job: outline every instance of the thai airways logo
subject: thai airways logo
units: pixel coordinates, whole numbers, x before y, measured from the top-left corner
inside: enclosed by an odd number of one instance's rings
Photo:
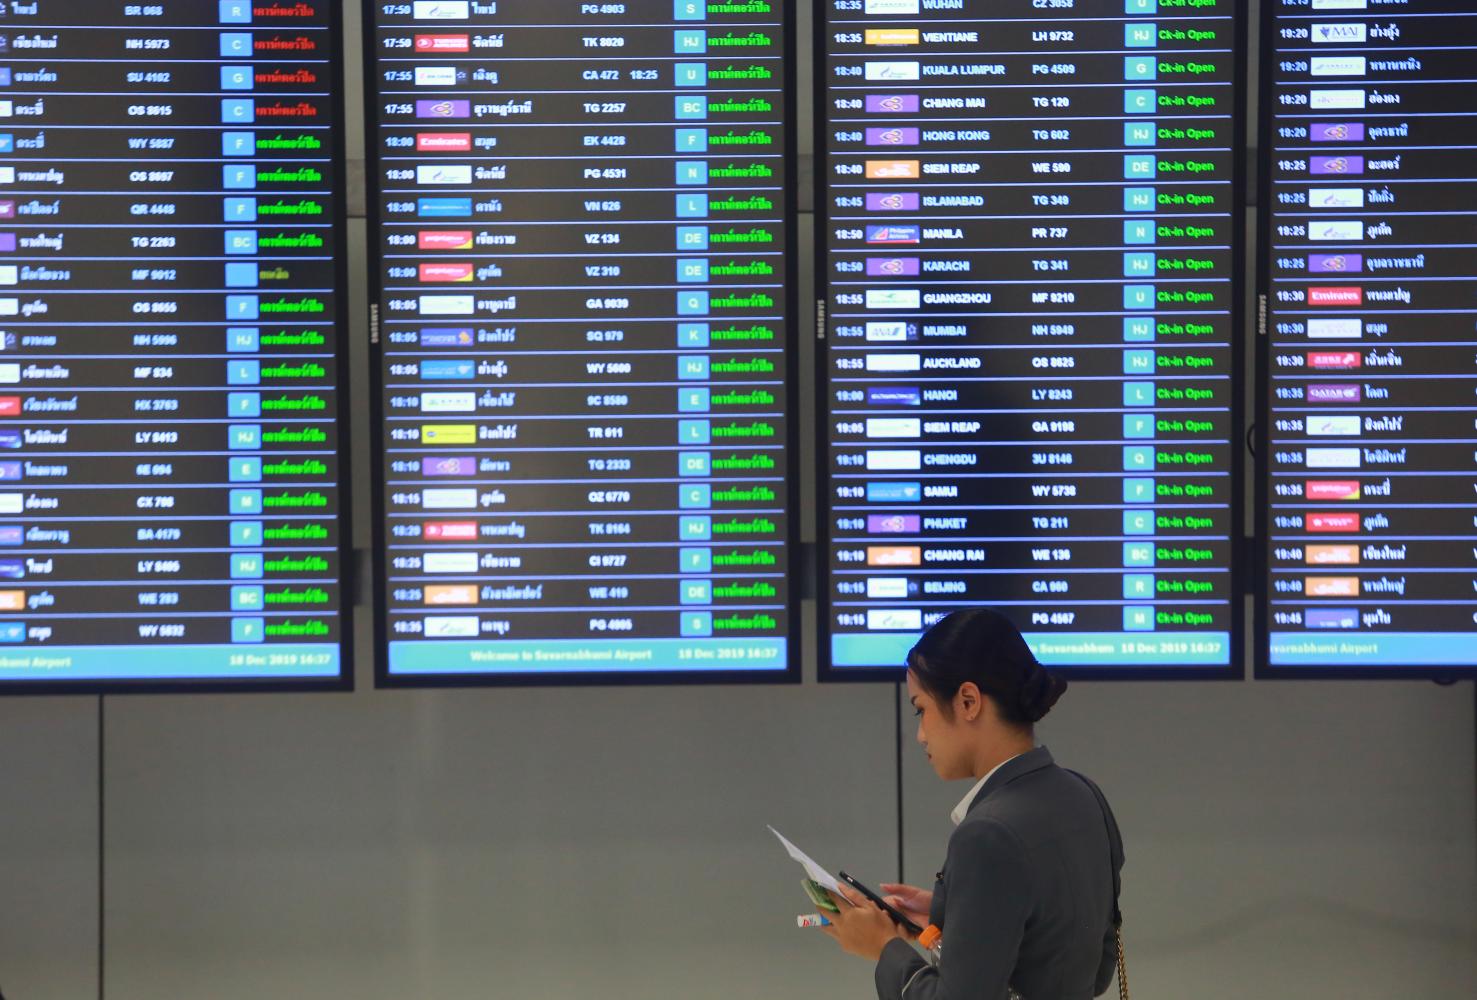
[[[890,277],[897,277],[916,276],[920,274],[920,258],[868,258],[866,268],[867,276]]]
[[[865,206],[868,211],[881,211],[890,212],[913,211],[919,210],[921,202],[919,192],[890,192],[884,193],[872,192],[865,195]]]
[[[891,94],[887,95],[866,95],[864,100],[865,104],[865,110],[869,113],[917,113],[920,109],[920,97],[916,95]]]
[[[1312,272],[1325,273],[1347,273],[1356,274],[1362,272],[1363,258],[1362,254],[1311,254],[1307,261],[1307,269]]]
[[[416,117],[424,119],[438,119],[467,118],[471,116],[470,100],[416,100],[415,105]]]
[[[1318,123],[1310,126],[1310,137],[1312,142],[1361,142],[1365,140],[1365,126],[1361,123]]]
[[[881,515],[867,515],[867,532],[873,534],[909,534],[918,533],[921,529],[921,516],[913,514],[885,514]]]
[[[1345,175],[1356,175],[1364,173],[1365,163],[1364,156],[1344,156],[1315,156],[1310,159],[1310,173],[1316,175],[1340,174]]]
[[[869,146],[882,146],[917,145],[920,140],[920,130],[916,128],[900,128],[866,128],[865,133],[865,144]]]

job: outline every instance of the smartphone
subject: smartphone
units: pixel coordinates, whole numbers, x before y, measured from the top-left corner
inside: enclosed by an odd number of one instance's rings
[[[844,871],[838,871],[839,878],[889,915],[893,921],[915,935],[921,934],[923,929],[906,916],[886,902],[882,897]]]

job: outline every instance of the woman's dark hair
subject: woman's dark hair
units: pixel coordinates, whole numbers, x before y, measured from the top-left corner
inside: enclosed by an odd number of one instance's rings
[[[907,666],[919,684],[939,702],[945,712],[950,712],[953,699],[963,684],[970,681],[995,702],[1004,723],[1027,729],[1046,714],[1068,687],[1067,682],[1043,669],[1016,627],[1001,614],[983,607],[952,612],[927,630],[907,655]]]

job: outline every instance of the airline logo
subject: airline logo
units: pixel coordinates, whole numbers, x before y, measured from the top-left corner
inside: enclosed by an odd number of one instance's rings
[[[471,456],[450,456],[423,459],[420,464],[421,474],[430,477],[461,477],[475,475],[477,470],[477,460]]]
[[[1367,72],[1367,62],[1364,56],[1313,57],[1310,59],[1310,76],[1322,77],[1364,76]]]
[[[892,277],[919,276],[921,271],[921,263],[920,258],[868,258],[866,265],[866,272],[867,276]]]
[[[1363,23],[1343,22],[1341,23],[1314,23],[1311,32],[1312,41],[1316,44],[1356,44],[1368,42],[1367,26]]]
[[[0,417],[11,417],[20,416],[22,409],[22,402],[21,397],[15,396],[0,396]]]
[[[5,481],[18,480],[24,478],[23,464],[18,461],[5,461],[0,463],[0,481]]]
[[[1325,273],[1344,273],[1355,274],[1362,273],[1363,255],[1359,254],[1311,254],[1307,261],[1307,269],[1312,272]]]
[[[1317,123],[1310,126],[1310,139],[1314,142],[1361,142],[1365,140],[1365,126],[1361,123]]]
[[[26,606],[25,590],[0,590],[0,610],[7,611],[13,611],[24,610]]]
[[[917,289],[867,289],[865,295],[865,308],[881,310],[909,310],[921,308],[921,291]]]
[[[1360,529],[1360,516],[1357,512],[1325,513],[1320,512],[1306,514],[1305,521],[1308,531],[1319,533],[1358,533]]]
[[[427,574],[468,574],[478,572],[478,558],[476,552],[432,552],[422,555],[422,571]]]
[[[867,515],[867,532],[873,534],[909,534],[918,533],[921,529],[921,516],[913,514],[884,514],[880,515]]]
[[[1337,90],[1312,90],[1309,94],[1309,106],[1315,110],[1364,110],[1366,106],[1366,92],[1362,89],[1339,89]]]
[[[1359,596],[1359,577],[1348,577],[1306,577],[1304,581],[1304,593],[1310,597],[1346,597]]]
[[[471,445],[477,442],[477,425],[468,425],[422,425],[421,430],[421,442],[427,445]]]
[[[917,450],[898,450],[896,451],[867,451],[866,456],[866,469],[874,471],[916,471],[921,469],[921,452]]]
[[[425,538],[434,541],[464,541],[475,540],[478,536],[478,530],[476,522],[470,521],[430,521],[424,523],[422,529]]]
[[[1360,368],[1362,364],[1361,356],[1355,351],[1310,351],[1307,355],[1307,363],[1310,368]]]
[[[905,631],[920,631],[922,627],[922,612],[917,609],[868,609],[867,614],[867,629],[874,631],[898,630]]]
[[[865,0],[864,15],[916,15],[920,13],[920,0]]]
[[[1307,499],[1321,501],[1349,501],[1361,499],[1361,485],[1359,480],[1311,480],[1304,483],[1304,494]],[[1358,515],[1328,514],[1330,515],[1309,515],[1310,519],[1316,517],[1342,518],[1353,517],[1353,524],[1357,527]],[[1323,530],[1346,530],[1342,527],[1335,529]]]
[[[1367,0],[1311,0],[1311,10],[1365,10],[1367,6]]]
[[[412,12],[413,18],[419,20],[467,20],[470,16],[470,3],[465,0],[448,0],[448,2],[431,2],[431,0],[414,0]]]
[[[472,263],[424,263],[419,265],[419,281],[425,283],[464,282],[471,282],[474,276],[475,268]]]
[[[0,513],[9,514],[21,514],[24,509],[24,493],[0,493]]]
[[[1357,609],[1351,608],[1326,609],[1320,608],[1309,608],[1304,613],[1304,626],[1309,629],[1357,629],[1359,624]]]
[[[921,202],[919,192],[870,192],[865,195],[865,205],[867,211],[884,211],[888,212],[911,211],[919,210]]]
[[[865,240],[868,244],[877,245],[915,245],[921,243],[921,228],[916,226],[883,225],[885,226],[867,226],[865,232]]]
[[[882,387],[868,387],[866,401],[869,406],[902,406],[913,407],[921,405],[921,389],[914,387],[882,386]]]
[[[469,152],[472,147],[471,133],[418,133],[416,137],[416,152]]]
[[[1311,319],[1307,321],[1307,334],[1310,339],[1361,339],[1363,330],[1361,321],[1357,318],[1340,318],[1338,319]]]
[[[475,488],[422,489],[421,494],[421,509],[430,510],[475,510],[478,505],[478,494]]]
[[[472,181],[472,165],[418,165],[416,169],[417,183],[423,185],[470,185]]]
[[[866,498],[868,502],[885,503],[914,503],[920,501],[922,494],[921,483],[889,481],[866,483]],[[3,534],[0,534],[0,541],[3,541]]]
[[[1308,235],[1310,240],[1330,242],[1343,242],[1362,241],[1365,236],[1362,224],[1356,220],[1343,220],[1339,221],[1327,221],[1309,222]]]
[[[865,176],[869,179],[919,179],[921,175],[921,162],[916,160],[867,160],[865,164]]]
[[[885,577],[868,577],[867,582],[867,597],[873,599],[906,599],[909,595],[909,586],[907,578]]]
[[[921,437],[921,420],[917,418],[867,418],[865,434],[867,438],[894,438],[915,439]]]
[[[1315,306],[1357,306],[1362,304],[1362,286],[1339,287],[1319,286],[1310,286],[1307,292],[1309,304]]]
[[[24,529],[18,525],[0,525],[0,545],[7,546],[18,546],[22,544],[24,540]]]
[[[438,606],[476,605],[478,601],[478,587],[474,584],[456,584],[452,585],[427,585],[424,589],[424,601],[425,605]]]
[[[917,325],[904,322],[885,322],[873,321],[865,324],[865,339],[870,342],[909,342],[918,340]]]
[[[914,46],[921,43],[921,35],[919,29],[889,29],[867,29],[864,33],[864,44],[868,46]]]
[[[471,114],[470,101],[450,99],[446,100],[437,100],[424,99],[415,101],[415,114],[418,119],[443,119],[468,118]]]
[[[416,67],[414,71],[414,84],[419,87],[447,87],[454,86],[458,83],[456,67],[428,66],[426,67]]]
[[[916,61],[871,61],[865,64],[864,73],[865,80],[876,82],[911,82],[921,80],[920,63]]]
[[[419,343],[424,347],[463,347],[472,346],[475,341],[473,331],[469,328],[427,328],[420,330]]]
[[[915,546],[870,546],[866,550],[868,566],[921,566],[921,547]]]
[[[893,128],[867,128],[864,133],[866,146],[878,146],[917,145],[920,141],[920,132],[918,128],[897,127]]]
[[[1306,397],[1309,403],[1356,403],[1362,401],[1362,387],[1357,384],[1309,384],[1306,388]]]
[[[1308,448],[1305,452],[1305,463],[1308,468],[1360,468],[1362,460],[1360,449],[1356,448]]]
[[[469,231],[419,231],[417,238],[417,246],[419,250],[436,251],[469,250],[473,248],[473,233]]]
[[[416,34],[414,38],[414,51],[418,53],[444,52],[455,53],[466,53],[470,51],[470,36],[466,34]]]
[[[1360,561],[1360,551],[1358,545],[1306,545],[1305,550],[1305,563],[1312,565],[1358,565]]]
[[[420,395],[420,410],[426,413],[470,413],[476,411],[476,392],[425,392]]]
[[[419,311],[421,315],[434,316],[467,316],[475,313],[475,300],[473,296],[428,296],[419,297]]]
[[[1357,416],[1340,415],[1336,416],[1311,415],[1307,418],[1306,433],[1310,436],[1360,436],[1362,432],[1361,419]]]
[[[22,622],[2,622],[0,626],[0,643],[12,644],[24,642],[27,636],[26,625]]]
[[[920,95],[890,94],[884,95],[865,95],[864,100],[865,109],[867,113],[881,114],[904,113],[916,113],[920,111],[921,104]]]
[[[479,619],[474,616],[426,616],[422,621],[424,635],[430,639],[449,638],[470,638],[479,636]]]
[[[1364,193],[1361,188],[1313,188],[1308,191],[1308,204],[1313,209],[1339,209],[1362,208],[1365,202]]]
[[[417,202],[417,215],[423,218],[465,218],[472,214],[473,207],[472,198],[419,198]]]
[[[1315,156],[1310,159],[1310,173],[1316,175],[1327,175],[1331,174],[1354,175],[1364,174],[1365,168],[1365,157],[1356,155],[1340,155],[1336,156]]]
[[[865,362],[866,371],[877,372],[916,372],[921,370],[921,355],[908,353],[884,353],[880,354],[867,354]]]

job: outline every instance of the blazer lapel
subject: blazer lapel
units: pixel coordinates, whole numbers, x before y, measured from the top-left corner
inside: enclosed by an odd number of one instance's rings
[[[995,771],[971,803],[966,813],[971,812],[992,793],[1025,775],[1053,765],[1054,761],[1048,749],[1044,746],[1039,746],[1006,762]]]

